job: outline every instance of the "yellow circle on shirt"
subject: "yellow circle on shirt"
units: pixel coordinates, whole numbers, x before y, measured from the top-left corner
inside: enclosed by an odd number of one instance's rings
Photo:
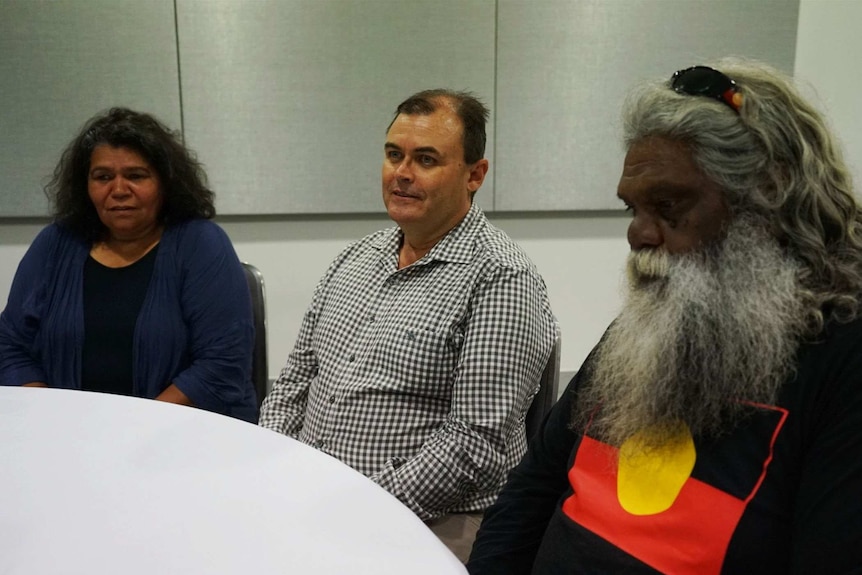
[[[670,508],[693,470],[696,458],[694,442],[689,429],[684,423],[680,423],[671,431],[671,435],[657,446],[653,432],[646,431],[635,434],[624,442],[619,451],[617,486],[617,494],[620,505],[628,512],[635,515],[650,515],[662,512]]]

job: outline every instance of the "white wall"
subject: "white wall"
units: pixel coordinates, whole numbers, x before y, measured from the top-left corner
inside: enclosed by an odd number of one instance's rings
[[[523,246],[536,263],[547,284],[552,304],[563,332],[562,372],[574,372],[615,314],[620,302],[621,271],[628,247],[625,241],[626,216],[605,214],[582,214],[554,216],[492,216],[492,221]],[[275,378],[293,341],[315,284],[329,262],[346,243],[391,223],[382,214],[379,218],[359,217],[270,218],[220,222],[233,240],[240,258],[258,266],[265,277],[268,303],[270,376]],[[846,147],[848,160],[858,177],[862,163],[862,117],[855,113],[855,102],[862,87],[862,76],[853,65],[853,55],[862,51],[862,43],[854,27],[862,20],[862,3],[855,0],[801,0],[796,76],[815,85],[822,104]],[[34,223],[3,223],[0,227],[0,299],[5,300],[17,263],[41,225]],[[377,189],[365,193],[380,195]]]
[[[862,189],[862,116],[859,112],[859,103],[862,92],[862,74],[856,62],[862,46],[858,30],[862,17],[862,3],[858,0],[801,0],[800,6],[795,75],[800,82],[806,95],[810,96],[828,116],[834,129],[844,146],[845,157],[852,170],[858,195]]]

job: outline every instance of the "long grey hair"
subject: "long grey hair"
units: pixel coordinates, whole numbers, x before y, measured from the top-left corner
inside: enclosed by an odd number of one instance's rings
[[[804,99],[786,76],[767,65],[746,60],[727,59],[709,64],[736,81],[743,99],[738,113],[717,100],[678,94],[670,88],[667,81],[644,85],[628,97],[623,114],[625,147],[647,137],[658,136],[686,142],[703,172],[725,190],[732,212],[762,218],[786,252],[801,263],[798,277],[806,304],[806,322],[812,335],[820,332],[826,320],[851,321],[859,315],[862,292],[862,215],[853,194],[851,178],[837,143],[819,112]]]

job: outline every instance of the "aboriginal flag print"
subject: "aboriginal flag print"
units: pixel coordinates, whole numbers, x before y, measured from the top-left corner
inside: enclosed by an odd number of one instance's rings
[[[674,442],[674,449],[664,451],[626,450],[628,442],[618,449],[586,436],[582,439],[568,477],[574,493],[563,502],[562,511],[568,518],[637,560],[660,572],[681,575],[711,575],[720,573],[728,545],[749,502],[753,499],[767,474],[775,442],[787,417],[787,410],[772,406],[751,405],[757,413],[745,424],[746,441],[697,442],[688,435],[688,440]],[[697,462],[700,456],[712,462],[708,469],[700,469]]]

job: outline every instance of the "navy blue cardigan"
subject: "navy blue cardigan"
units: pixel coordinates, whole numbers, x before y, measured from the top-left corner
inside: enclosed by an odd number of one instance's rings
[[[134,337],[134,396],[154,398],[173,382],[197,407],[254,422],[257,418],[255,394],[251,381],[251,360],[254,335],[250,297],[241,265],[226,233],[209,220],[193,220],[164,229],[151,280],[136,326]],[[81,358],[84,331],[83,310],[83,269],[91,245],[56,223],[41,230],[20,263],[12,285],[6,308],[0,316],[0,385],[19,385],[32,381],[42,381],[53,387],[81,389]]]

